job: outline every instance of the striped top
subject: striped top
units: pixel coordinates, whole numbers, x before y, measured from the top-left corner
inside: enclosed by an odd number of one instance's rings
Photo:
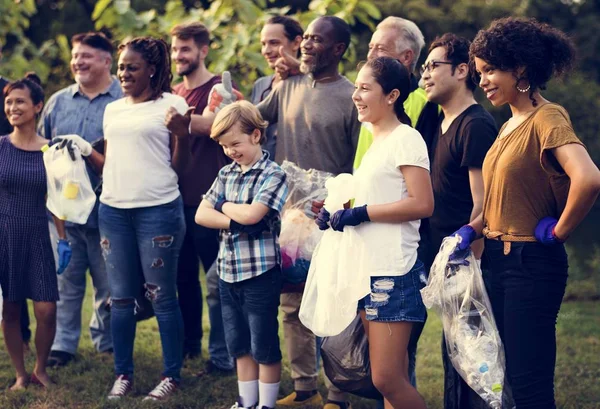
[[[280,214],[288,194],[285,172],[274,162],[268,159],[268,155],[265,151],[262,158],[247,171],[243,173],[240,166],[235,162],[222,168],[212,186],[203,198],[214,206],[218,200],[223,199],[235,204],[251,204],[255,202],[261,203],[270,208],[264,219],[270,227],[270,231],[264,231],[257,239],[250,237],[247,233],[234,232],[227,230],[220,230],[220,246],[217,265],[219,275],[222,280],[229,283],[239,282],[256,277],[280,264],[279,234],[281,221]]]
[[[32,151],[21,150],[13,145],[8,135],[0,136],[0,214],[15,217],[37,217],[45,219],[47,215],[46,210],[46,198],[47,188],[46,173],[43,160],[42,150]]]

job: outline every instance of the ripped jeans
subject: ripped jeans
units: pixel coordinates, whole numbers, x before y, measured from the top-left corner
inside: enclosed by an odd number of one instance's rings
[[[99,224],[101,236],[101,246],[106,264],[112,301],[111,316],[115,373],[132,376],[134,371],[133,352],[136,329],[136,305],[135,298],[141,289],[140,277],[144,277],[145,296],[151,301],[157,318],[162,346],[164,369],[162,375],[179,379],[183,360],[183,323],[181,313],[177,299],[176,282],[179,253],[185,233],[185,227],[182,198],[180,197],[174,201],[163,205],[142,208],[122,209],[101,204],[99,211]],[[140,264],[143,274],[139,274]]]

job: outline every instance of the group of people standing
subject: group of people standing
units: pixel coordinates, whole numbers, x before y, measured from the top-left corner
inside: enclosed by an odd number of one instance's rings
[[[119,46],[116,78],[111,75],[113,44],[100,32],[73,36],[71,68],[76,83],[54,94],[45,105],[41,85],[28,78],[4,86],[4,112],[12,128],[1,131],[0,142],[0,281],[4,297],[3,328],[6,344],[18,377],[12,389],[25,388],[29,382],[51,387],[45,366],[65,366],[75,357],[81,331],[81,311],[88,268],[94,285],[94,309],[90,329],[96,350],[114,354],[115,379],[107,399],[118,399],[133,392],[133,350],[137,320],[148,300],[158,320],[164,367],[160,382],[144,399],[166,400],[179,388],[183,358],[201,355],[203,301],[199,279],[200,262],[207,273],[210,330],[207,365],[200,375],[237,373],[239,397],[234,407],[260,409],[324,404],[317,388],[318,340],[298,319],[305,278],[282,275],[278,240],[280,216],[287,196],[286,177],[278,164],[287,159],[302,168],[353,174],[361,181],[352,206],[329,215],[320,202],[313,203],[313,214],[320,229],[354,227],[369,245],[372,292],[358,303],[369,344],[372,378],[386,408],[426,408],[417,388],[415,369],[417,343],[427,316],[419,291],[427,282],[427,273],[444,237],[458,235],[461,239],[454,258],[466,257],[468,248],[480,259],[507,360],[507,379],[516,408],[554,408],[555,324],[567,281],[567,261],[563,243],[591,209],[600,191],[600,172],[575,134],[566,111],[540,94],[552,77],[567,72],[574,60],[574,46],[562,32],[532,19],[498,19],[471,41],[447,32],[430,44],[419,82],[415,70],[426,40],[412,21],[391,16],[381,22],[372,36],[366,61],[353,84],[339,73],[339,64],[350,43],[350,28],[343,20],[329,15],[315,19],[305,30],[293,18],[275,15],[261,30],[262,53],[275,74],[257,79],[249,102],[232,102],[241,97],[206,68],[211,33],[200,22],[174,26],[170,46],[150,36],[128,40]],[[40,146],[68,139],[84,155],[99,201],[85,226],[48,219],[44,199],[47,190]],[[445,408],[479,408],[483,403],[454,370],[444,350]],[[29,377],[23,362],[23,322],[27,297],[35,301],[37,365]],[[277,315],[282,308],[284,337],[295,390],[278,401],[281,360]],[[493,106],[509,105],[512,115],[499,132],[492,117],[473,97],[478,82]],[[324,377],[329,391],[324,409],[350,409],[347,395]],[[172,86],[171,59],[182,82]]]

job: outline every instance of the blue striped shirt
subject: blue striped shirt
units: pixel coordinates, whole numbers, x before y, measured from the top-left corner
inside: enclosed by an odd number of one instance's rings
[[[218,200],[223,199],[236,204],[251,204],[255,202],[262,203],[270,209],[264,219],[270,228],[255,239],[245,233],[233,232],[226,230],[220,230],[220,247],[217,262],[218,273],[221,279],[229,283],[234,283],[254,278],[280,264],[281,260],[279,244],[279,235],[281,222],[280,213],[285,203],[288,192],[285,172],[274,162],[268,159],[268,153],[264,152],[263,157],[248,170],[243,173],[240,166],[235,162],[222,168],[212,186],[203,198],[214,206]]]

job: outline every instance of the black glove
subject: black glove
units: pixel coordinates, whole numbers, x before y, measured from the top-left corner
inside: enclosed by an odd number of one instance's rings
[[[255,239],[259,238],[264,231],[269,231],[270,229],[267,223],[263,220],[255,224],[251,225],[243,225],[236,222],[232,219],[230,222],[230,231],[235,232],[246,233],[251,237]]]

